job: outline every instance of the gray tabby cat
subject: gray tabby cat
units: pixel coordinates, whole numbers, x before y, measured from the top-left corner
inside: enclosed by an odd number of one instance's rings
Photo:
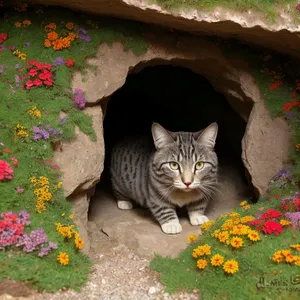
[[[210,124],[206,129],[196,132],[172,132],[165,129],[158,123],[154,123],[151,129],[156,151],[153,146],[153,141],[142,140],[124,140],[115,146],[112,152],[110,171],[113,191],[117,201],[119,209],[129,209],[133,207],[132,200],[145,207],[148,207],[161,226],[162,231],[167,234],[178,234],[182,229],[176,211],[176,206],[181,207],[186,205],[191,225],[200,225],[209,220],[204,214],[208,201],[213,197],[218,185],[218,159],[214,149],[218,128],[216,123]]]

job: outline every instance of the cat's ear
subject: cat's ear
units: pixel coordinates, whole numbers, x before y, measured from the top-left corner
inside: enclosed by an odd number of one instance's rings
[[[200,132],[200,134],[197,139],[197,142],[203,144],[210,149],[213,150],[216,141],[218,130],[218,126],[216,122],[212,123],[206,128]]]
[[[174,142],[174,138],[172,136],[172,132],[170,132],[163,127],[158,123],[153,123],[151,129],[154,142],[156,149],[158,150],[168,145],[173,142]]]

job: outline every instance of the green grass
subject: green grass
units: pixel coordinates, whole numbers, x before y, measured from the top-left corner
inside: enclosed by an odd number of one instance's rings
[[[8,148],[11,152],[11,157],[17,157],[20,166],[14,168],[14,179],[7,182],[0,182],[0,212],[27,210],[31,215],[31,224],[27,231],[42,228],[47,232],[48,240],[59,243],[59,248],[45,257],[38,257],[36,252],[26,254],[15,248],[10,248],[0,252],[0,281],[7,278],[24,281],[29,284],[32,288],[52,292],[64,287],[68,287],[78,290],[87,280],[90,271],[91,263],[88,258],[76,250],[73,242],[66,242],[55,229],[55,222],[70,224],[74,223],[67,217],[71,214],[71,205],[65,198],[61,189],[54,192],[50,203],[46,203],[48,209],[40,215],[35,210],[35,197],[33,193],[33,188],[29,180],[33,176],[45,176],[49,178],[50,184],[56,185],[62,178],[60,172],[40,162],[53,158],[52,143],[61,140],[69,140],[73,139],[75,124],[95,142],[96,136],[92,126],[92,119],[81,111],[73,107],[71,84],[71,77],[74,70],[84,71],[88,66],[84,60],[95,55],[101,42],[111,45],[113,41],[122,41],[126,50],[130,50],[139,55],[147,50],[147,45],[143,38],[139,24],[113,20],[92,18],[88,25],[89,17],[60,8],[42,8],[42,14],[36,14],[38,8],[34,7],[23,13],[4,11],[8,15],[0,24],[0,33],[8,33],[8,39],[4,44],[5,48],[0,54],[0,66],[7,66],[0,76],[0,141],[6,145],[1,149]],[[56,68],[54,86],[50,88],[39,87],[28,91],[21,87],[15,87],[15,75],[19,74],[19,69],[24,69],[26,62],[17,57],[9,50],[9,46],[14,46],[27,55],[27,61],[31,59],[52,64],[57,57],[70,58],[75,61],[75,68],[69,68],[63,65]],[[53,22],[57,24],[57,33],[64,32],[66,23],[71,22],[88,30],[88,34],[91,38],[90,44],[78,39],[72,43],[70,48],[60,51],[45,48],[43,44],[45,37],[44,22]],[[32,141],[31,127],[50,123],[54,128],[63,130],[63,135],[49,140]],[[15,129],[17,124],[24,125],[31,138],[20,139],[16,138]],[[69,253],[70,261],[67,266],[62,266],[55,260],[59,252]],[[34,105],[42,112],[42,118],[38,119],[31,118],[28,112]],[[15,21],[31,20],[32,24],[26,28],[15,28]],[[59,125],[59,115],[62,111],[68,114],[65,125]],[[23,194],[17,194],[16,187],[24,188]],[[25,47],[25,42],[30,42],[30,47]],[[21,68],[16,68],[17,63]]]
[[[224,222],[221,216],[207,233],[199,237],[195,243],[190,245],[175,259],[168,258],[157,255],[151,262],[151,268],[160,272],[162,283],[166,285],[168,292],[172,293],[182,290],[191,291],[198,288],[201,299],[297,299],[300,293],[299,286],[296,293],[297,285],[292,285],[289,277],[299,275],[299,267],[282,264],[277,265],[270,260],[275,251],[282,249],[289,249],[289,245],[300,242],[300,232],[290,229],[277,236],[261,235],[261,241],[250,246],[246,244],[242,251],[235,251],[222,244],[210,235],[216,229]],[[261,95],[272,117],[286,118],[288,113],[283,110],[283,104],[294,100],[291,96],[295,91],[296,87],[295,82],[300,76],[297,63],[285,57],[267,50],[256,50],[242,45],[238,42],[231,42],[225,41],[220,43],[226,57],[238,55],[245,58],[260,90]],[[292,166],[293,180],[284,188],[271,189],[270,194],[260,199],[257,204],[253,204],[246,212],[239,208],[235,210],[243,215],[255,215],[262,206],[265,210],[269,208],[279,209],[280,200],[267,201],[267,197],[277,195],[285,196],[293,194],[299,190],[300,174],[300,153],[296,151],[295,144],[300,143],[300,108],[295,108],[290,111],[295,115],[288,121],[293,133],[293,139],[291,147],[290,156],[287,160]],[[211,266],[201,272],[196,266],[196,260],[191,256],[193,248],[206,243],[212,246],[212,254],[220,253],[227,259],[236,259],[239,264],[239,271],[232,276],[226,276],[221,268],[214,270]],[[278,290],[275,286],[264,289],[257,289],[257,284],[262,276],[269,282],[280,279],[287,282],[288,288],[294,289],[292,293],[284,289]],[[281,73],[283,77],[283,84],[271,92],[270,86],[277,80],[273,77]],[[264,58],[270,53],[272,57],[265,63]],[[269,75],[261,70],[269,69],[273,74]]]
[[[197,9],[201,11],[212,11],[215,7],[223,8],[227,8],[239,12],[244,12],[250,10],[254,12],[259,13],[268,20],[275,23],[277,17],[280,15],[280,12],[287,9],[287,5],[291,6],[290,13],[294,20],[299,20],[299,15],[295,8],[299,0],[284,0],[280,1],[270,0],[151,0],[148,2],[154,2],[171,11],[177,10],[181,8],[188,8]],[[275,2],[279,2],[279,6],[275,6]]]

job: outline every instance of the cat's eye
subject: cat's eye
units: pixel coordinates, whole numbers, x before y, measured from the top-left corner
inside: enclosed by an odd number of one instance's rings
[[[195,169],[198,170],[202,169],[204,166],[204,162],[202,161],[198,162],[197,162],[195,166]]]
[[[176,170],[180,169],[179,168],[179,164],[175,162],[170,162],[169,164],[171,169]]]

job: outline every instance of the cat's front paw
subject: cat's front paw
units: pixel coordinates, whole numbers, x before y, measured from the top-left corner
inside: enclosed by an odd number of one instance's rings
[[[122,210],[128,210],[132,209],[133,205],[130,201],[124,201],[118,200],[118,208]]]
[[[179,222],[174,222],[174,221],[172,222],[168,222],[161,225],[162,231],[167,234],[177,234],[181,232],[182,230],[182,228]]]
[[[194,216],[190,216],[190,221],[191,225],[195,226],[197,225],[201,225],[207,222],[208,221],[210,220],[204,215],[192,215]]]

